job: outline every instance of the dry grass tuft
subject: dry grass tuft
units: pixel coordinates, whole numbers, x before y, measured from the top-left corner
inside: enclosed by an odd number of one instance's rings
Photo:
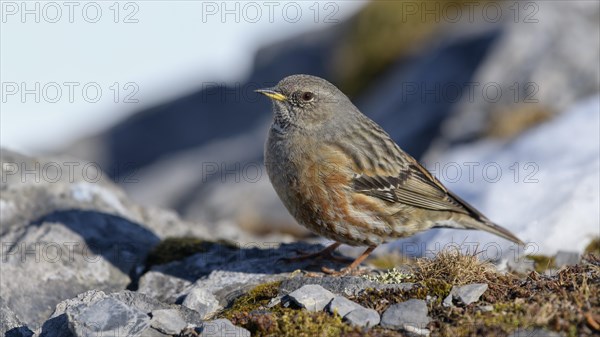
[[[435,258],[422,258],[416,260],[412,269],[413,279],[416,281],[424,281],[434,279],[440,279],[452,285],[461,285],[480,282],[488,282],[492,279],[491,274],[495,274],[495,268],[491,263],[479,260],[477,253],[469,255],[463,255],[458,249],[450,249],[439,252]]]

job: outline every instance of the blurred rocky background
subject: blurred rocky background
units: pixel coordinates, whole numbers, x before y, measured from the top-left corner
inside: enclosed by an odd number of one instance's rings
[[[368,3],[360,12],[343,23],[268,46],[258,51],[251,74],[243,81],[226,86],[213,85],[175,100],[136,113],[106,131],[76,143],[63,151],[80,158],[96,162],[138,203],[173,209],[185,219],[201,222],[233,236],[246,232],[261,235],[280,233],[301,237],[309,234],[291,219],[273,192],[262,164],[262,148],[270,121],[270,102],[254,95],[252,89],[269,85],[290,74],[306,73],[329,79],[353,99],[358,107],[386,129],[403,149],[422,161],[444,182],[497,221],[549,254],[565,247],[581,249],[598,231],[600,215],[598,207],[598,124],[599,62],[598,3],[587,1],[462,3],[385,1]],[[461,241],[467,233],[444,231],[435,241],[452,238]],[[564,222],[564,212],[588,213],[576,221]],[[467,234],[469,238],[495,240],[485,234]],[[569,237],[562,234],[568,226]]]
[[[26,156],[3,146],[0,207],[2,251],[0,308],[3,333],[12,336],[41,336],[91,335],[86,326],[86,311],[98,315],[109,310],[123,312],[128,335],[174,335],[191,322],[209,318],[250,286],[283,279],[296,269],[315,269],[309,264],[278,265],[273,262],[300,249],[317,249],[314,245],[294,241],[321,242],[290,218],[272,189],[262,163],[262,149],[271,119],[270,103],[252,91],[273,84],[288,74],[303,73],[324,77],[346,92],[361,110],[385,128],[401,147],[418,159],[452,190],[528,243],[525,252],[483,232],[434,230],[381,247],[375,254],[430,255],[451,243],[462,244],[470,250],[483,247],[500,268],[530,271],[534,266],[510,258],[522,253],[553,258],[542,263],[556,267],[579,262],[579,257],[600,234],[600,4],[595,1],[512,1],[452,2],[372,1],[346,20],[259,48],[249,74],[222,85],[207,79],[202,86],[152,107],[141,109],[112,125],[60,149]],[[192,240],[173,243],[210,256],[161,256],[154,248],[174,237]],[[175,316],[185,323],[168,326]],[[348,255],[357,253],[345,246]]]

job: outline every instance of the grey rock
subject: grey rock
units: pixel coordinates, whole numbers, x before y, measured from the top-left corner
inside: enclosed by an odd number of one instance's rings
[[[135,275],[148,252],[161,238],[149,228],[158,227],[161,221],[173,225],[179,221],[176,217],[156,209],[140,207],[127,198],[123,191],[102,175],[96,180],[94,169],[82,170],[89,163],[77,161],[71,158],[32,158],[1,149],[2,195],[0,199],[2,222],[0,236],[5,250],[0,271],[0,286],[4,300],[16,315],[28,326],[40,326],[50,315],[58,303],[91,289],[97,289],[109,292],[122,290],[134,280],[129,275]],[[63,173],[51,175],[45,170],[37,176],[32,174],[24,176],[20,171],[13,171],[16,167],[35,171],[36,167],[48,167]]]
[[[508,337],[564,337],[564,334],[551,331],[540,328],[530,328],[526,329],[518,329],[510,334]]]
[[[111,294],[109,296],[117,299],[148,314],[156,310],[172,309],[176,309],[185,322],[194,325],[199,325],[202,321],[202,317],[195,311],[183,306],[166,304],[146,295],[135,292],[125,290],[120,292]]]
[[[317,278],[313,277],[296,277],[284,280],[280,286],[279,294],[286,294],[308,284],[317,284],[336,294],[344,296],[355,296],[367,289],[385,290],[386,289],[398,289],[408,291],[415,285],[412,283],[388,284],[383,284],[365,279],[367,278],[353,276],[337,277],[328,277],[330,276]]]
[[[69,327],[66,312],[74,310],[73,307],[86,307],[101,300],[108,299],[113,299],[124,305],[132,311],[144,313],[148,318],[153,311],[162,310],[176,310],[178,314],[186,324],[197,326],[202,323],[202,319],[198,313],[185,307],[163,303],[149,296],[135,292],[125,290],[117,293],[113,293],[108,295],[101,291],[93,290],[79,295],[75,298],[63,301],[58,304],[53,314],[43,325],[40,333],[40,337],[68,337],[73,336]],[[160,336],[159,331],[152,329],[149,325],[143,331],[143,335],[156,336]]]
[[[488,288],[488,284],[484,283],[476,283],[474,284],[470,284],[459,287],[456,290],[456,297],[462,304],[468,305],[475,302],[479,300],[479,299]]]
[[[3,242],[10,242],[15,248],[14,254],[8,255],[2,263],[0,283],[7,301],[19,316],[27,320],[27,324],[38,325],[50,314],[50,309],[63,299],[70,298],[89,289],[100,289],[106,291],[117,291],[125,288],[131,281],[128,275],[135,264],[141,260],[148,249],[158,242],[157,238],[137,224],[115,216],[89,211],[66,211],[55,213],[40,221],[2,236]],[[39,255],[25,255],[26,249]],[[127,243],[123,238],[133,238]]]
[[[208,275],[197,280],[193,285],[183,292],[184,299],[182,304],[187,307],[200,313],[200,315],[206,319],[210,318],[213,314],[224,307],[236,298],[242,295],[258,285],[263,283],[281,280],[285,276],[278,274],[264,274],[223,270],[215,270]],[[227,262],[223,262],[222,269],[227,269]],[[247,266],[251,268],[254,266]]]
[[[355,309],[362,308],[359,304],[352,301],[342,296],[335,296],[331,301],[327,307],[327,310],[332,314],[337,313],[342,318]]]
[[[192,282],[187,280],[157,271],[152,270],[143,274],[139,280],[137,292],[147,295],[162,302],[172,304],[177,302],[191,286]]]
[[[129,306],[134,307],[143,312],[148,314],[155,310],[165,309],[169,309],[170,305],[159,301],[149,296],[135,292],[127,290],[123,290],[123,291],[107,295],[118,300],[124,303]]]
[[[452,307],[453,305],[453,296],[451,293],[446,297],[445,297],[442,303],[443,306],[446,307]]]
[[[146,313],[136,308],[131,307],[120,301],[113,298],[105,298],[94,302],[82,304],[68,308],[66,312],[69,328],[74,335],[78,337],[103,336],[139,336],[144,329],[149,325],[150,319]]]
[[[577,265],[580,261],[580,255],[578,252],[574,252],[562,251],[559,250],[555,256],[555,264],[557,268],[564,266]]]
[[[141,336],[142,337],[168,337],[173,336],[169,334],[165,334],[151,327],[149,327],[142,331]]]
[[[244,328],[238,327],[232,324],[230,320],[224,319],[219,319],[215,320],[209,321],[203,323],[197,330],[200,332],[199,337],[227,337],[231,336],[240,337],[250,337],[250,332]]]
[[[218,299],[208,290],[203,288],[197,287],[193,287],[190,291],[185,298],[182,305],[193,310],[197,311],[202,317],[206,317],[217,311],[223,307],[220,304]]]
[[[288,297],[295,303],[301,307],[306,309],[309,311],[314,312],[323,310],[328,304],[335,296],[333,293],[318,285],[306,285],[289,294]]]
[[[372,327],[378,325],[380,322],[380,317],[379,313],[375,310],[362,307],[357,308],[351,311],[351,312],[344,316],[344,320],[353,325],[361,327]]]
[[[180,315],[178,310],[172,309],[160,309],[158,310],[154,310],[151,314],[152,318],[150,322],[151,326],[161,332],[166,334],[171,335],[179,334],[187,325],[187,324]]]
[[[29,337],[33,335],[33,331],[32,331],[26,326],[21,321],[12,310],[8,307],[6,303],[2,297],[0,297],[0,336],[13,337]]]
[[[443,305],[448,306],[452,305],[453,301],[457,301],[459,303],[463,305],[468,305],[477,301],[478,301],[481,296],[488,289],[488,285],[484,283],[475,283],[462,286],[454,286],[451,290],[449,295],[443,300]]]
[[[3,224],[0,236],[55,211],[73,209],[90,210],[122,217],[132,222],[143,224],[161,238],[191,235],[209,240],[214,239],[202,224],[183,221],[172,211],[151,207],[142,207],[131,200],[121,187],[115,185],[105,173],[99,173],[96,178],[97,169],[104,169],[95,162],[88,162],[69,157],[30,157],[2,148],[0,152],[2,167],[2,210]],[[23,168],[32,171],[38,167],[44,168],[41,173],[24,175]]]
[[[91,290],[84,293],[80,294],[73,298],[62,301],[56,305],[55,309],[49,319],[43,323],[40,333],[40,337],[69,337],[73,336],[69,328],[66,313],[71,308],[84,304],[88,304],[107,298],[107,296],[104,292],[96,290]]]
[[[426,302],[422,300],[412,299],[407,301],[392,305],[384,312],[381,318],[381,326],[391,329],[399,330],[403,330],[415,333],[424,332],[425,329],[430,320],[428,316],[428,310]]]

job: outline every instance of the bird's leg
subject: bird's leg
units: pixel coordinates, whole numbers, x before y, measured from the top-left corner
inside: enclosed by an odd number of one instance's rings
[[[347,267],[339,271],[340,272],[324,267],[322,267],[322,271],[325,273],[336,276],[343,276],[347,275],[355,270],[373,251],[378,246],[370,246],[358,257]]]
[[[302,261],[308,259],[316,259],[327,258],[336,261],[342,260],[347,263],[348,259],[333,256],[332,253],[342,244],[338,242],[335,242],[324,249],[318,252],[314,253],[305,253],[299,252],[301,255],[289,258],[282,258],[283,261],[288,262],[297,262]]]

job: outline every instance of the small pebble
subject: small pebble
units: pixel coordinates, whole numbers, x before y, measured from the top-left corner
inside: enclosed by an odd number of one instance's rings
[[[288,296],[291,300],[299,306],[306,309],[311,312],[322,311],[336,295],[319,285],[305,285],[300,288],[292,292]]]
[[[337,313],[340,317],[344,317],[352,311],[363,307],[360,305],[342,296],[336,296],[329,304],[327,308],[331,314]]]
[[[151,312],[152,318],[149,324],[154,328],[166,334],[171,335],[179,334],[187,325],[187,324],[180,315],[178,311],[174,309],[163,309],[159,310],[155,310]]]
[[[361,327],[372,327],[378,325],[380,322],[380,316],[376,310],[360,307],[350,312],[344,316],[344,320],[353,325]]]
[[[428,334],[428,330],[425,328],[430,321],[428,314],[428,310],[426,302],[423,300],[412,299],[407,301],[392,305],[385,311],[381,317],[381,325],[386,328],[409,331],[414,333],[423,334]]]
[[[481,306],[477,307],[478,310],[482,312],[492,312],[494,309],[493,305],[483,305],[485,306]]]
[[[488,285],[485,283],[475,283],[462,286],[453,286],[450,293],[443,301],[443,305],[447,307],[452,306],[454,301],[464,305],[468,305],[472,303],[477,302],[479,299],[488,288]]]

